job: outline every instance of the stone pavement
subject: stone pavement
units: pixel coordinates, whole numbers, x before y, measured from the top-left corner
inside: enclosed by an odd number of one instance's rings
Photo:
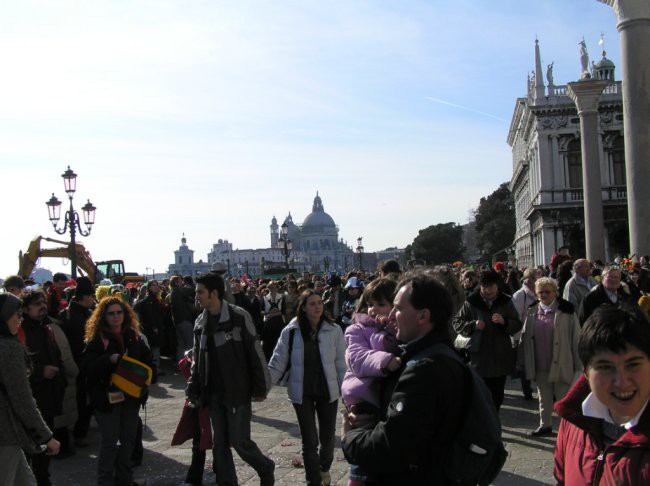
[[[158,384],[151,387],[146,413],[146,425],[143,438],[145,451],[143,464],[135,469],[135,478],[146,478],[148,486],[175,486],[183,483],[191,458],[191,442],[173,448],[170,443],[182,410],[185,384],[181,376],[166,365],[167,375],[162,376]],[[505,400],[501,412],[504,437],[509,457],[502,472],[493,484],[507,486],[529,486],[553,483],[553,457],[554,437],[532,439],[526,435],[529,430],[536,427],[538,422],[537,401],[525,401],[515,382],[508,382]],[[300,435],[293,408],[286,398],[286,389],[275,386],[265,402],[253,403],[252,436],[262,450],[276,462],[276,485],[304,485],[304,469],[291,466],[292,459],[300,453]],[[76,455],[66,459],[52,461],[50,468],[55,485],[65,484],[82,486],[96,484],[96,462],[99,440],[94,422],[89,437],[93,443],[90,447],[78,449]],[[347,485],[348,466],[339,447],[339,438],[331,471],[332,484]],[[258,485],[258,478],[253,470],[234,453],[240,485]],[[208,454],[204,484],[215,485]]]

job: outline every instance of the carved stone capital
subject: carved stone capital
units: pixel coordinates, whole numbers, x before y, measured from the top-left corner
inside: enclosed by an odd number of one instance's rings
[[[586,79],[580,81],[568,83],[567,88],[567,95],[573,100],[576,105],[577,109],[579,115],[598,112],[598,105],[600,97],[603,91],[611,82],[606,80]]]
[[[650,21],[650,3],[646,0],[597,0],[600,2],[609,5],[614,9],[618,22],[618,28],[620,29],[625,26],[628,22],[643,20]]]

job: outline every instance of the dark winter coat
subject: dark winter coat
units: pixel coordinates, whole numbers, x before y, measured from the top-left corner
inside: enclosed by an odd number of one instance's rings
[[[19,446],[30,451],[36,445],[46,444],[52,438],[52,433],[44,421],[39,411],[28,382],[25,351],[23,346],[16,338],[6,337],[0,337],[0,446]]]
[[[83,350],[85,346],[85,330],[86,322],[92,313],[91,309],[86,308],[81,305],[75,300],[71,300],[67,308],[58,315],[62,322],[62,328],[68,341],[75,363],[79,364]]]
[[[481,342],[477,352],[470,352],[470,364],[480,376],[488,378],[505,376],[515,372],[515,354],[510,337],[521,329],[523,325],[513,304],[510,297],[502,293],[498,294],[490,309],[489,309],[478,290],[469,296],[456,316],[452,320],[454,331],[463,336],[468,337],[477,332],[481,333]],[[492,315],[497,313],[502,315],[505,321],[504,325],[495,324],[491,321]],[[483,330],[476,330],[476,324],[478,320],[484,321],[486,325]]]
[[[202,405],[208,403],[212,394],[216,394],[221,402],[229,407],[236,407],[250,401],[252,397],[266,397],[271,387],[271,383],[266,361],[257,337],[255,328],[250,315],[244,310],[223,301],[218,324],[213,330],[208,327],[209,315],[207,309],[197,318],[194,329],[193,363],[186,393],[189,399]],[[213,339],[215,356],[210,356],[207,344],[208,339]],[[219,375],[218,389],[214,390],[212,376],[215,372]]]
[[[123,354],[115,337],[109,333],[99,331],[86,345],[82,355],[81,364],[81,370],[86,378],[86,387],[91,408],[107,413],[112,407],[108,400],[108,392],[111,385],[111,376],[118,366],[110,362],[110,356],[114,354]],[[133,330],[127,328],[124,332],[124,348],[129,357],[138,360],[151,367],[152,363],[152,355],[149,348],[141,336],[137,336]],[[127,395],[126,395],[126,400],[137,400]],[[141,402],[146,401],[146,393]]]
[[[43,321],[36,321],[25,315],[22,322],[21,326],[25,341],[32,363],[32,372],[29,379],[32,392],[41,413],[44,417],[52,418],[62,413],[62,405],[66,384],[65,371],[60,350],[56,343],[54,335],[50,325],[49,316]],[[53,377],[48,379],[44,377],[44,369],[47,364],[59,368],[59,372]]]
[[[165,307],[159,298],[153,294],[148,294],[145,298],[135,304],[134,309],[137,314],[144,333],[147,338],[148,343],[151,348],[160,347],[165,318]]]
[[[193,322],[195,319],[195,305],[194,303],[195,297],[193,289],[184,286],[182,287],[175,287],[171,289],[170,297],[171,311],[174,325],[178,325],[183,322]]]
[[[618,298],[617,304],[611,301],[602,283],[595,287],[584,297],[580,311],[579,318],[581,324],[583,324],[588,318],[600,305],[605,304],[610,305],[631,304],[635,303],[631,300],[631,296],[620,287],[617,292]]]
[[[640,486],[650,484],[650,407],[646,407],[636,426],[628,430],[612,444],[606,446],[602,429],[603,420],[584,416],[582,412],[582,403],[590,392],[588,381],[582,376],[563,399],[555,404],[555,410],[562,419],[556,441],[554,474],[558,484],[570,486],[591,485],[613,485]]]
[[[411,366],[403,368],[390,397],[390,401],[384,408],[385,419],[377,424],[351,430],[342,438],[342,448],[346,459],[376,477],[379,485],[436,485],[447,484],[442,474],[442,463],[446,450],[452,442],[461,425],[463,396],[464,371],[460,363],[444,356],[436,356],[432,359],[424,359]],[[437,342],[432,333],[406,345],[402,357],[403,363]]]

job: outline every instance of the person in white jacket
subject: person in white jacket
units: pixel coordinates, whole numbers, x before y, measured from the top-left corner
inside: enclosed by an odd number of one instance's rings
[[[324,315],[322,297],[308,288],[299,298],[296,317],[283,329],[268,366],[272,382],[286,384],[289,398],[295,409],[302,438],[302,452],[306,477],[308,485],[330,484],[329,470],[333,461],[334,453],[336,422],[340,389],[346,370],[345,353],[346,345],[341,327],[326,320]],[[315,421],[318,416],[318,429]]]

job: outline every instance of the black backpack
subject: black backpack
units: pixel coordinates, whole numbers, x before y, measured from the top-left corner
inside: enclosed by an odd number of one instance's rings
[[[464,409],[462,423],[444,458],[443,473],[452,485],[489,485],[501,471],[508,455],[502,442],[500,420],[490,392],[476,372],[465,364],[455,351],[439,342],[413,357],[406,365],[413,364],[419,360],[441,355],[454,360],[463,366],[465,373],[464,388],[467,399],[463,405]]]

